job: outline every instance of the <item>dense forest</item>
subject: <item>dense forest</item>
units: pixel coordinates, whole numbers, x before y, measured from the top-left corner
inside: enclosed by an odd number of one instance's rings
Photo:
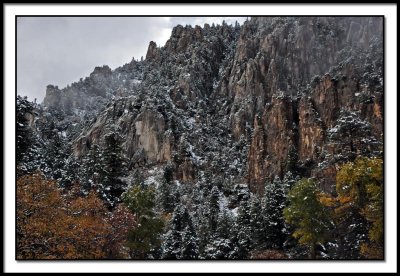
[[[16,259],[197,259],[201,260],[240,259],[384,259],[383,104],[383,18],[377,17],[253,17],[241,25],[175,26],[165,46],[161,47],[150,41],[146,57],[111,70],[108,66],[96,67],[89,76],[62,89],[48,84],[44,102],[39,104],[19,95],[16,99],[16,235]]]

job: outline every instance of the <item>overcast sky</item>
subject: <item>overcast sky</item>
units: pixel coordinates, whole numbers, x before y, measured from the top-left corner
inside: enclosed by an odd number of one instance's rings
[[[221,24],[223,19],[229,24],[233,24],[236,20],[241,24],[247,18],[219,17],[18,17],[17,22],[17,94],[26,95],[31,100],[37,99],[41,103],[45,95],[45,89],[48,84],[54,84],[62,88],[69,84],[89,75],[96,66],[108,65],[113,69],[131,61],[133,57],[137,59],[145,56],[149,42],[154,41],[160,46],[164,46],[171,33],[173,27],[178,24],[185,25],[199,25],[203,27],[204,23],[212,23]]]

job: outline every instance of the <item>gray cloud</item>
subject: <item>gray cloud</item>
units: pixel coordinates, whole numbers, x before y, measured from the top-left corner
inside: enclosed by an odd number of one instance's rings
[[[31,101],[36,97],[40,103],[44,99],[46,85],[51,84],[57,85],[61,88],[90,74],[95,66],[108,65],[113,69],[128,62],[133,58],[138,59],[142,56],[145,56],[149,41],[154,40],[158,45],[163,46],[170,35],[173,26],[178,24],[185,25],[198,25],[202,26],[206,23],[212,23],[221,24],[223,19],[229,24],[233,24],[236,20],[241,24],[246,18],[227,17],[223,18],[206,17],[78,17],[19,17],[17,21],[17,94],[26,95]]]

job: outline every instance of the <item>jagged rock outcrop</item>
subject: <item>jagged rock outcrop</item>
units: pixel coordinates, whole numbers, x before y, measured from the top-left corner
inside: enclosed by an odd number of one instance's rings
[[[380,120],[381,104],[381,89],[379,85],[382,75],[382,49],[372,53],[368,47],[376,49],[381,47],[382,29],[382,18],[265,18],[254,18],[242,26],[234,58],[228,70],[232,73],[225,77],[221,94],[230,95],[234,107],[229,111],[233,138],[238,139],[243,135],[248,137],[249,129],[248,124],[254,130],[248,160],[248,180],[253,192],[262,190],[266,179],[272,180],[276,174],[281,177],[286,172],[289,155],[288,148],[295,147],[298,160],[298,169],[304,176],[317,176],[318,166],[321,160],[320,155],[328,150],[327,131],[335,126],[341,110],[360,112],[361,117],[380,129],[375,135],[382,132]],[[279,111],[279,102],[274,101],[273,97],[291,97],[290,101],[284,104],[283,112]],[[256,122],[257,114],[265,114],[267,124],[263,128]],[[371,78],[366,86],[361,85],[364,73],[375,79],[375,87]],[[325,178],[335,180],[335,171],[331,167]],[[371,103],[359,103],[360,97],[371,97]],[[330,191],[334,181],[329,181],[321,186]],[[336,76],[324,75],[329,72]],[[373,137],[379,140],[379,134]],[[260,135],[265,137],[263,143]],[[277,121],[272,118],[283,118]],[[288,110],[294,114],[289,116]],[[365,70],[369,68],[369,75]],[[283,124],[286,119],[289,123]]]
[[[52,85],[48,85],[46,88],[46,95],[44,99],[43,104],[47,106],[58,107],[58,105],[60,102],[60,98],[62,97],[60,89],[56,86]]]
[[[70,116],[73,115],[83,116],[83,112],[90,117],[94,116],[103,109],[110,100],[114,97],[126,97],[136,90],[140,89],[140,85],[142,77],[142,67],[141,63],[134,60],[114,70],[106,65],[96,67],[90,76],[73,83],[62,89],[59,89],[58,86],[50,85],[47,86],[46,93],[43,104],[46,108],[59,110]]]
[[[296,142],[296,126],[294,123],[294,115],[295,107],[291,99],[287,97],[277,97],[273,96],[271,103],[266,108],[261,118],[256,114],[254,125],[254,130],[248,158],[248,168],[249,166],[248,180],[251,190],[261,193],[263,190],[265,181],[268,176],[275,175],[282,177],[284,172],[287,171],[289,154],[290,148],[294,146]]]
[[[383,103],[383,23],[381,17],[255,17],[240,26],[219,25],[215,26],[176,26],[164,47],[158,47],[154,42],[150,42],[145,60],[132,62],[114,70],[105,66],[96,68],[89,77],[61,90],[49,85],[44,105],[49,108],[60,108],[77,116],[84,110],[90,111],[79,135],[74,138],[74,152],[77,157],[83,157],[93,143],[102,144],[104,135],[113,127],[124,137],[125,154],[130,161],[130,169],[170,165],[175,179],[184,182],[196,182],[205,171],[223,182],[247,183],[252,192],[262,193],[265,184],[276,176],[283,178],[288,171],[301,177],[316,177],[322,190],[333,191],[336,172],[339,165],[360,155],[382,155]]]
[[[146,60],[153,60],[157,58],[159,54],[159,49],[158,51],[157,46],[155,42],[153,41],[152,40],[149,44],[148,50],[146,56]]]

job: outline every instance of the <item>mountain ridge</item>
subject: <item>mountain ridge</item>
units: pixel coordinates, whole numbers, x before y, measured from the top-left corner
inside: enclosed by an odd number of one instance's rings
[[[349,139],[357,143],[368,135],[381,142],[383,96],[382,95],[382,53],[374,52],[382,43],[378,38],[382,31],[382,18],[321,17],[291,17],[287,18],[271,17],[255,17],[240,26],[219,25],[213,28],[206,24],[204,28],[177,25],[163,48],[150,41],[145,61],[134,61],[112,71],[108,66],[97,67],[88,78],[63,90],[64,96],[57,96],[54,87],[49,87],[43,102],[45,106],[56,108],[61,104],[65,110],[78,107],[84,109],[95,101],[103,111],[94,115],[96,121],[92,127],[86,127],[75,141],[73,147],[75,156],[80,157],[87,152],[90,144],[100,143],[110,124],[117,124],[125,138],[124,147],[129,161],[143,155],[148,164],[172,162],[175,168],[175,177],[181,181],[194,181],[198,172],[208,168],[213,171],[226,170],[231,165],[226,161],[240,159],[237,155],[245,155],[238,173],[244,182],[248,183],[253,192],[262,193],[265,181],[284,176],[290,166],[303,176],[317,177],[325,182],[320,185],[324,190],[332,191],[335,177],[335,167],[343,161],[353,160],[351,155],[367,146],[360,144],[339,158],[329,156],[339,155],[332,145],[336,143],[329,133],[335,128],[342,112],[355,113],[354,118],[370,124],[371,131]],[[244,152],[221,157],[216,149],[223,144],[228,145],[238,144],[242,138],[245,142]],[[183,160],[173,161],[179,151],[185,152]],[[369,150],[369,154],[379,154],[379,146]],[[202,156],[202,165],[192,156]],[[369,75],[364,69],[369,68],[376,73]],[[204,145],[203,139],[209,141],[209,145]]]

